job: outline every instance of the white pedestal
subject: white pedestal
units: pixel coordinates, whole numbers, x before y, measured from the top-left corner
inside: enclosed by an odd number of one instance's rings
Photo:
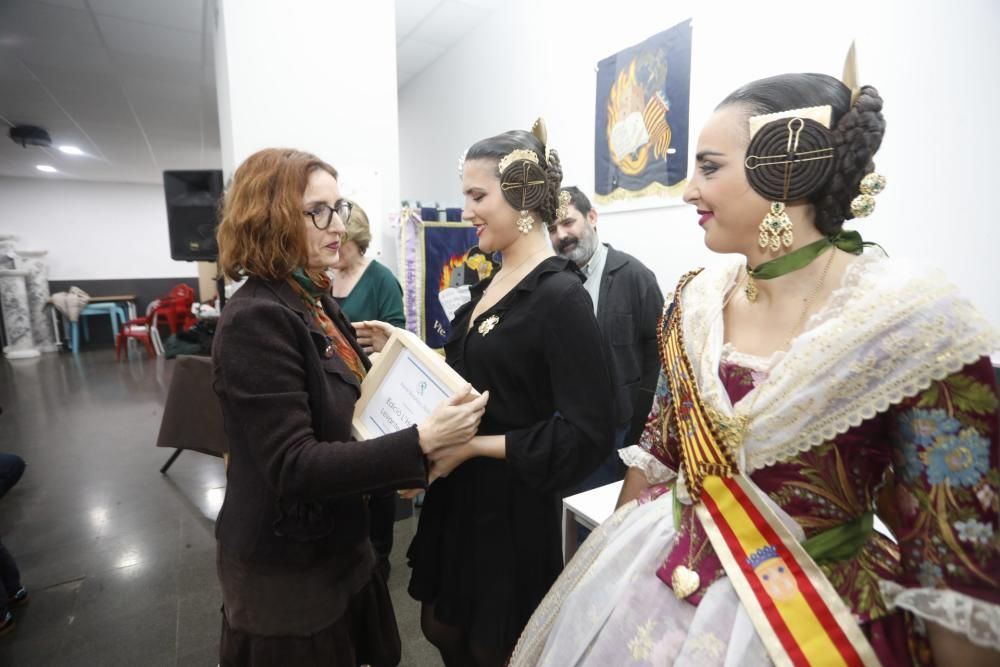
[[[35,346],[42,352],[50,353],[58,351],[57,338],[53,324],[52,319],[46,311],[50,296],[48,277],[47,251],[17,251],[19,262],[18,268],[27,271],[26,286],[33,339]]]
[[[26,282],[28,271],[22,270],[0,269],[0,302],[2,306],[4,325],[7,336],[7,345],[4,349],[4,354],[10,359],[21,359],[41,356],[34,344]]]
[[[58,352],[57,338],[53,324],[52,319],[46,311],[50,296],[48,277],[47,251],[17,251],[19,262],[18,268],[27,271],[26,284],[31,325],[34,344],[43,353]]]
[[[19,238],[15,235],[9,234],[0,234],[0,269],[16,269],[16,256],[14,251],[14,247]]]

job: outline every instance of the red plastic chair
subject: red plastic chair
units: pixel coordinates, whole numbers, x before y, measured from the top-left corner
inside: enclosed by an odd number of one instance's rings
[[[183,283],[174,287],[168,295],[160,299],[154,314],[163,320],[169,328],[171,335],[186,330],[198,322],[191,310],[194,300],[194,290],[189,286]]]
[[[131,338],[143,343],[150,357],[155,357],[159,354],[164,354],[157,327],[158,311],[161,303],[157,300],[150,303],[147,309],[147,315],[127,321],[123,324],[116,338],[116,360],[120,361],[122,350],[127,348],[128,340]]]

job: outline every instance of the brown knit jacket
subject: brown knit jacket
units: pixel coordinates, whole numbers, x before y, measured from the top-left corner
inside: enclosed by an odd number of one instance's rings
[[[213,344],[214,388],[221,401],[230,454],[226,497],[217,522],[216,533],[222,553],[253,565],[280,569],[310,566],[339,556],[353,560],[368,538],[367,506],[361,494],[374,489],[419,487],[425,483],[425,465],[415,427],[362,442],[351,440],[351,419],[361,389],[356,378],[338,356],[325,357],[329,342],[292,288],[285,282],[268,283],[251,277],[224,307]],[[371,364],[358,346],[353,329],[332,298],[323,297],[323,307],[356,350],[367,368]]]

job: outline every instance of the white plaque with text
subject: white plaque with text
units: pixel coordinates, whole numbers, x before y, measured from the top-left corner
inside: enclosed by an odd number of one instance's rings
[[[356,405],[353,420],[353,434],[359,441],[394,432],[423,422],[440,403],[465,385],[465,380],[447,364],[442,356],[427,346],[415,334],[398,328],[390,338],[362,383],[362,394]]]

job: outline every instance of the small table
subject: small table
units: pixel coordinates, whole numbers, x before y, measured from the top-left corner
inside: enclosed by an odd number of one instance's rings
[[[129,319],[135,319],[137,315],[135,302],[136,294],[126,294],[124,295],[98,296],[91,296],[89,302],[94,303],[121,302],[125,305]]]
[[[132,294],[90,297],[88,303],[123,303],[129,320],[135,319],[137,315],[136,307],[135,303],[136,295]],[[68,320],[63,319],[63,326],[60,326],[60,314],[57,308],[52,304],[50,299],[50,315],[57,345],[61,347],[64,347],[63,334],[69,331],[64,331],[64,327],[69,327]],[[114,339],[115,333],[112,329],[112,336]]]
[[[563,536],[562,542],[564,563],[571,559],[579,546],[577,524],[592,530],[614,513],[617,500],[624,482],[618,481],[597,488],[564,498],[562,514]]]

